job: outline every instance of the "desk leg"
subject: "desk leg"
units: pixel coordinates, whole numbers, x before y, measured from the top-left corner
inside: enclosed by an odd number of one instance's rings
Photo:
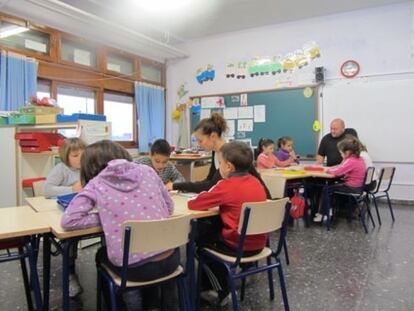
[[[43,236],[43,290],[44,310],[49,310],[49,303],[50,283],[50,273],[51,251],[51,243],[50,241],[51,237],[48,233]]]
[[[43,307],[40,287],[36,263],[37,262],[34,249],[35,241],[35,237],[31,237],[27,239],[26,244],[27,249],[28,253],[30,269],[30,277],[32,288],[34,293],[36,308],[38,310],[43,310]]]

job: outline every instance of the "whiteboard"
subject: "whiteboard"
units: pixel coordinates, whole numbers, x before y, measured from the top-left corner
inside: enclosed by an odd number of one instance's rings
[[[323,92],[323,116],[325,132],[329,131],[330,120],[338,117],[343,119],[348,127],[356,129],[361,140],[367,147],[370,155],[374,161],[379,162],[414,163],[414,79],[408,80],[369,81],[359,81],[329,85],[325,86]]]

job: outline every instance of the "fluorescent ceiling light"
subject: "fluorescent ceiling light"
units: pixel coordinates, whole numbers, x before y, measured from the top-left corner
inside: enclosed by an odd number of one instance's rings
[[[28,28],[14,25],[9,25],[11,26],[6,26],[1,28],[0,33],[0,39],[15,35],[25,32],[29,30]]]
[[[190,5],[195,0],[135,0],[135,4],[145,10],[152,13],[155,13],[177,11],[184,9]]]

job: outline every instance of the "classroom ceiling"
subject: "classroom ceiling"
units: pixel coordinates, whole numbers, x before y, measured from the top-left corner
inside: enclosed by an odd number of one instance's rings
[[[14,14],[62,30],[95,38],[107,44],[113,44],[119,41],[117,45],[125,48],[129,43],[120,44],[121,39],[127,34],[131,41],[128,50],[146,56],[153,55],[157,58],[168,58],[185,57],[187,53],[173,47],[177,44],[213,35],[320,16],[397,3],[405,1],[397,0],[291,0],[287,1],[279,0],[170,0],[155,11],[143,8],[140,3],[145,2],[156,3],[161,0],[0,0],[0,10]],[[159,54],[150,51],[157,48],[163,50]],[[138,42],[143,42],[144,48],[137,48]],[[143,54],[142,49],[149,51]],[[182,3],[181,8],[178,3]]]

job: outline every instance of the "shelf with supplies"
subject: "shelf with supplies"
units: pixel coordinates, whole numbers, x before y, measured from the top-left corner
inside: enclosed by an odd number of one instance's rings
[[[51,146],[50,150],[43,149],[32,152],[22,152],[22,148],[19,145],[19,141],[15,139],[16,134],[27,133],[37,133],[41,132],[52,133],[59,133],[66,137],[79,137],[89,144],[104,139],[111,139],[111,123],[103,121],[80,120],[75,122],[45,124],[23,125],[17,125],[8,127],[8,151],[13,153],[12,157],[15,163],[14,172],[9,167],[9,182],[16,186],[15,200],[8,200],[15,205],[20,205],[25,204],[25,198],[33,195],[31,188],[23,188],[22,182],[27,179],[41,177],[47,177],[50,171],[60,160],[57,146]],[[2,196],[7,195],[11,195],[0,191]],[[0,206],[6,206],[2,201]]]

